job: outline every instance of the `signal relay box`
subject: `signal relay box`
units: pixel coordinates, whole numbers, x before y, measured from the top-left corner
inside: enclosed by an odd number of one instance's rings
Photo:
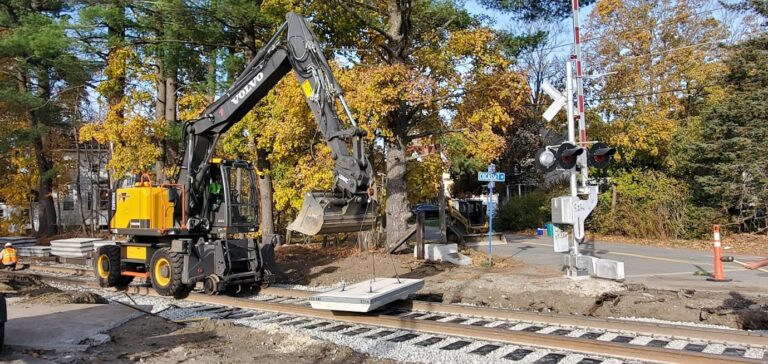
[[[551,216],[553,224],[571,224],[569,225],[575,224],[574,207],[577,197],[569,196],[562,196],[551,199]]]

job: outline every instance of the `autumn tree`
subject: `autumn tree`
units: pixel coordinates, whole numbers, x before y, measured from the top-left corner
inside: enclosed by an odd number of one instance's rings
[[[622,167],[674,168],[674,144],[682,142],[676,137],[690,135],[686,130],[695,130],[700,122],[699,112],[703,104],[723,97],[722,91],[712,79],[724,73],[717,44],[728,34],[710,12],[699,12],[708,2],[701,0],[671,1],[664,0],[603,0],[597,2],[588,20],[584,38],[588,39],[585,60],[589,72],[603,75],[592,86],[588,101],[601,118],[589,121],[593,136],[618,148]]]
[[[75,45],[66,32],[69,18],[61,15],[69,10],[67,3],[56,1],[45,2],[29,1],[18,1],[6,4],[0,8],[0,58],[5,59],[2,70],[4,77],[0,78],[0,102],[4,106],[3,113],[6,118],[22,121],[24,126],[16,136],[16,144],[29,146],[35,160],[34,172],[37,176],[37,192],[39,226],[38,235],[47,236],[57,233],[55,207],[53,202],[54,180],[58,173],[55,168],[53,137],[69,127],[81,95],[87,75],[85,66],[75,55]]]
[[[465,151],[486,163],[500,154],[500,134],[516,121],[514,116],[528,91],[522,76],[510,70],[509,63],[501,54],[496,34],[473,18],[456,3],[449,1],[384,1],[371,4],[342,0],[311,4],[309,8],[321,37],[352,61],[354,66],[349,69],[353,82],[341,81],[353,112],[364,128],[378,132],[384,139],[386,165],[385,204],[388,244],[393,244],[407,228],[406,220],[410,215],[408,208],[407,148],[414,140],[442,134],[448,131],[462,131],[462,137],[470,147]],[[452,114],[446,121],[440,113]]]

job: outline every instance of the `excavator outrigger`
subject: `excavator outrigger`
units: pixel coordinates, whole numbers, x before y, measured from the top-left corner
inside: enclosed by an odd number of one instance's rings
[[[198,119],[185,125],[184,153],[174,183],[153,184],[147,176],[120,180],[113,193],[110,227],[113,233],[128,236],[128,241],[100,248],[94,264],[95,273],[102,286],[126,286],[135,276],[148,279],[158,294],[183,298],[201,281],[206,292],[213,295],[231,288],[258,287],[264,274],[264,261],[257,241],[242,234],[258,231],[258,198],[253,167],[245,161],[214,158],[214,151],[219,138],[246,115],[286,74],[293,70],[324,139],[331,149],[334,166],[335,187],[332,191],[307,193],[297,219],[287,228],[308,235],[370,230],[375,222],[377,203],[369,193],[373,174],[372,167],[365,154],[364,131],[358,127],[342,96],[342,90],[335,78],[316,38],[304,18],[294,13],[288,13],[286,21],[271,39],[246,66],[230,88],[207,108]],[[338,99],[351,122],[349,127],[343,128],[336,109]]]

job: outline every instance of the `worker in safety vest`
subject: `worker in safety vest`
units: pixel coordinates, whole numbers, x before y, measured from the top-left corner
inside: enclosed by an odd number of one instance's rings
[[[6,243],[3,250],[0,254],[0,262],[2,263],[2,267],[12,270],[16,270],[16,265],[18,260],[16,251],[13,247],[11,243]]]

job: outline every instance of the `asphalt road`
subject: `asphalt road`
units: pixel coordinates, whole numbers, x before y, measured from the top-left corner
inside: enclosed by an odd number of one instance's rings
[[[626,283],[641,283],[651,287],[667,289],[694,289],[703,290],[747,292],[768,294],[768,273],[746,269],[735,263],[723,263],[726,278],[733,280],[729,282],[711,282],[706,280],[714,271],[714,260],[712,252],[686,249],[678,249],[616,243],[595,242],[592,250],[586,250],[587,246],[582,245],[582,254],[624,262]],[[562,268],[565,254],[553,252],[552,238],[544,236],[526,236],[506,234],[508,245],[493,245],[493,254],[508,257],[514,257],[533,265],[540,265],[558,269]],[[439,240],[439,227],[426,226],[425,240]],[[761,259],[761,257],[730,254],[726,251],[725,255],[733,255],[738,260],[744,262]],[[487,246],[475,248],[483,252],[487,252]]]
[[[759,293],[768,293],[768,273],[748,270],[735,263],[723,263],[726,277],[733,280],[729,282],[710,282],[705,279],[714,271],[714,261],[712,252],[684,249],[676,249],[627,244],[595,242],[593,251],[582,251],[586,255],[593,255],[600,258],[624,261],[626,282],[645,284],[650,287],[677,289],[685,288]],[[531,264],[540,265],[558,268],[562,267],[564,254],[553,252],[551,237],[541,236],[532,237],[507,234],[508,245],[502,246],[493,246],[493,255],[511,256]],[[735,255],[736,259],[744,262],[757,259],[761,257]],[[486,246],[481,250],[486,251]]]

